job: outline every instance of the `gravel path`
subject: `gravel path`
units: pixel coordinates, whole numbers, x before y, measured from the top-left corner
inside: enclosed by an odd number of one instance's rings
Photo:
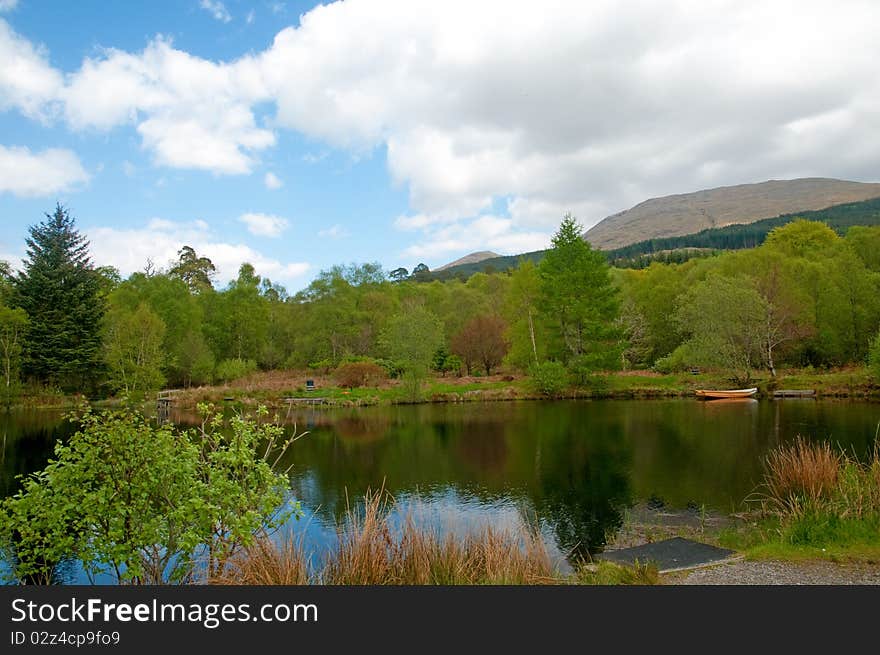
[[[674,573],[662,576],[664,584],[703,585],[880,585],[880,565],[860,564],[840,564],[829,562],[807,562],[801,563],[773,561],[739,561],[731,563],[680,573]]]

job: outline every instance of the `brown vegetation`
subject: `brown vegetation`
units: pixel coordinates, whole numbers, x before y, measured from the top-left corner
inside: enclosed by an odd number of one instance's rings
[[[334,376],[337,383],[341,387],[348,387],[350,388],[368,386],[375,386],[388,377],[385,370],[380,366],[372,362],[350,362],[340,365],[335,371]]]

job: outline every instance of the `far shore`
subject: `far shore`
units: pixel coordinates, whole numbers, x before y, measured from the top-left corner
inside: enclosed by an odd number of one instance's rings
[[[194,410],[199,403],[230,404],[249,406],[265,405],[274,408],[302,405],[321,407],[360,407],[381,405],[559,399],[637,399],[693,397],[696,389],[733,389],[742,387],[729,372],[709,371],[663,374],[651,371],[634,370],[597,373],[584,387],[569,387],[560,393],[548,397],[534,389],[526,375],[501,373],[488,376],[431,376],[423,384],[420,400],[415,401],[405,393],[398,380],[390,379],[373,386],[340,387],[330,375],[299,371],[276,371],[260,372],[229,383],[175,390],[171,395],[175,409]],[[850,399],[880,401],[880,382],[871,379],[866,367],[848,367],[829,370],[793,369],[780,371],[776,378],[756,372],[747,386],[758,388],[757,399],[771,399],[775,390],[812,390],[816,399]],[[17,407],[47,409],[72,407],[83,401],[85,396],[54,394],[23,396]],[[123,401],[122,397],[88,400],[96,405],[115,405]],[[147,406],[155,402],[156,393],[138,394]],[[313,390],[306,385],[309,379],[313,384]]]

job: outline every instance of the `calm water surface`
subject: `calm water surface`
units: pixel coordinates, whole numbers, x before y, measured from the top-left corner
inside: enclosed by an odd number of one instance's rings
[[[541,528],[552,550],[560,556],[601,548],[607,534],[615,532],[628,508],[645,500],[674,509],[700,508],[726,512],[743,509],[743,501],[761,480],[763,458],[769,449],[802,435],[813,440],[830,439],[862,457],[872,449],[880,420],[880,403],[789,400],[770,402],[745,401],[637,400],[473,403],[298,411],[288,419],[309,434],[295,443],[291,452],[293,493],[307,509],[306,516],[290,525],[293,532],[304,532],[308,545],[319,551],[336,542],[336,524],[345,512],[347,500],[384,485],[404,511],[414,507],[423,519],[447,530],[463,531],[488,522],[503,526],[532,525]],[[58,412],[23,412],[0,415],[3,450],[1,490],[5,496],[18,488],[14,476],[42,468],[56,438],[66,439],[72,430]]]

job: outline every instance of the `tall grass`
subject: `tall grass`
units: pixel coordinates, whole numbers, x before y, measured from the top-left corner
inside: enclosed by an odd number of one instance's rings
[[[835,451],[828,442],[813,444],[799,436],[793,445],[782,447],[770,452],[766,460],[766,472],[764,480],[767,491],[766,497],[777,511],[793,515],[818,508],[831,496],[837,485],[845,458],[843,454]]]
[[[857,544],[880,545],[880,442],[876,443],[871,455],[863,462],[847,452],[835,450],[829,443],[810,443],[799,437],[794,444],[772,451],[767,458],[763,486],[765,491],[757,496],[766,511],[781,521],[781,537],[789,543],[802,546],[851,545]]]
[[[632,572],[610,563],[602,563],[601,576],[578,569],[572,576],[564,575],[555,567],[541,534],[527,528],[516,530],[499,529],[488,525],[462,536],[439,531],[436,527],[420,524],[414,512],[407,512],[397,524],[391,519],[395,503],[388,494],[380,491],[366,494],[363,505],[356,508],[349,507],[344,521],[339,530],[338,544],[318,567],[312,567],[301,543],[288,539],[275,544],[269,539],[258,540],[235,558],[222,578],[211,580],[216,584],[241,584],[418,585],[467,585],[498,584],[523,585],[568,583],[611,584],[653,584],[657,582],[656,570],[652,573],[644,567]]]
[[[366,495],[362,511],[349,508],[345,526],[341,531],[337,549],[328,560],[321,577],[322,583],[352,585],[377,584],[421,585],[440,584],[534,584],[553,581],[558,576],[544,542],[539,534],[525,529],[514,532],[485,526],[480,530],[461,537],[451,534],[440,534],[436,528],[419,525],[411,511],[406,515],[401,526],[394,529],[389,523],[391,499],[387,494],[374,492]]]
[[[273,542],[268,536],[262,536],[233,556],[222,573],[210,580],[211,584],[268,585],[300,585],[309,584],[310,580],[309,559],[303,547],[302,540],[296,540],[289,536],[278,543]]]

